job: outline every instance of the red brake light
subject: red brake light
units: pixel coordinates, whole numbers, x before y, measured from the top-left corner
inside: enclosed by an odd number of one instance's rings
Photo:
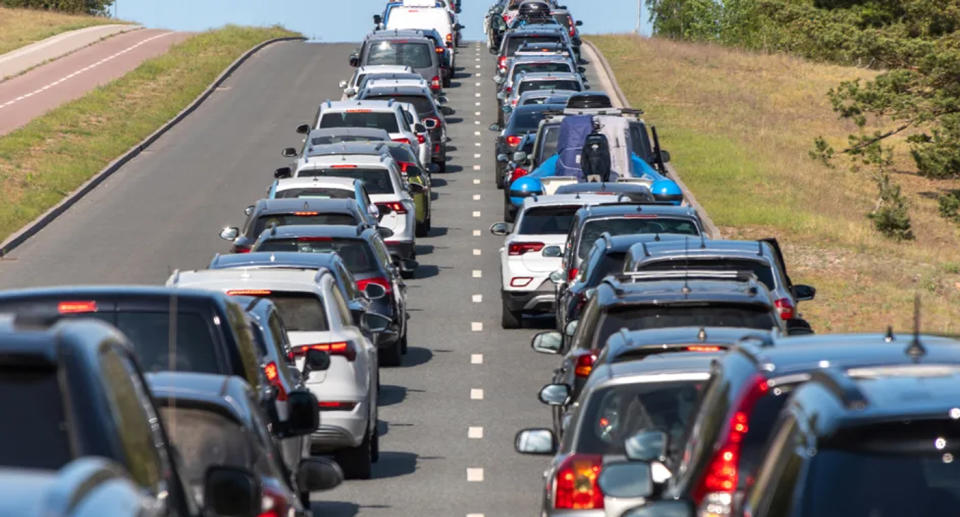
[[[508,95],[509,94],[512,92],[512,86],[507,86],[505,87],[505,91]]]
[[[501,71],[505,69],[505,63],[507,59],[507,56],[500,56],[498,59],[498,67]]]
[[[441,82],[439,76],[434,76],[431,80],[430,84],[430,88],[433,90],[440,90],[441,88]]]
[[[61,314],[70,314],[96,312],[97,310],[97,305],[95,301],[66,301],[58,303],[58,312]]]
[[[390,202],[386,202],[376,203],[377,206],[382,210],[395,212],[399,214],[406,214],[407,210],[403,203],[398,201],[392,201]]]
[[[569,34],[571,37],[575,36],[576,32],[575,28],[573,27],[572,26],[569,30]]]
[[[529,172],[528,170],[521,167],[516,167],[511,174],[510,181],[511,183],[516,180],[528,174]]]
[[[234,248],[234,252],[237,253],[247,253],[251,252],[251,247],[239,246],[235,246]]]
[[[568,273],[568,281],[572,282],[579,272],[578,268],[571,268]]]
[[[349,411],[353,410],[357,406],[357,402],[345,401],[318,401],[318,406],[321,411],[328,411],[332,410]]]
[[[332,169],[352,169],[357,168],[357,165],[349,164],[336,164],[329,167]]]
[[[781,319],[786,320],[794,318],[795,314],[795,310],[793,305],[790,299],[786,298],[783,298],[775,300],[774,304],[777,311]]]
[[[261,512],[257,517],[280,517],[288,515],[289,504],[282,493],[275,491],[269,487],[263,487],[261,503]]]
[[[232,296],[265,296],[269,295],[273,292],[269,290],[259,289],[237,289],[226,291],[226,294]]]
[[[441,54],[445,52],[445,48],[443,47],[435,47],[435,52],[439,54]]]
[[[604,496],[597,482],[600,473],[602,469],[602,455],[573,454],[564,461],[557,470],[556,479],[554,480],[555,494],[554,500],[556,509],[604,509]]]
[[[521,142],[522,141],[522,137],[515,135],[510,135],[505,138],[506,143],[511,146],[514,147],[518,146]]]
[[[292,213],[292,215],[297,216],[315,216],[319,215],[319,212],[313,211],[297,211]]]
[[[342,342],[324,343],[298,346],[293,349],[294,357],[304,356],[308,350],[313,349],[327,352],[332,356],[343,356],[349,361],[354,361],[356,358],[356,350],[351,342],[347,341],[340,341]]]
[[[411,143],[411,141],[409,139],[405,138],[397,138],[391,140],[394,142],[402,143],[410,145]]]
[[[693,345],[686,347],[686,350],[692,352],[718,352],[726,349],[724,347],[716,346]]]
[[[277,389],[277,398],[279,401],[283,401],[287,400],[287,395],[282,383],[280,382],[278,368],[277,364],[275,362],[271,362],[264,366],[264,373],[269,383]]]
[[[417,137],[418,143],[423,144],[425,143],[425,136],[422,134],[417,134],[416,137]]]
[[[445,38],[448,43],[451,42],[452,42],[452,33],[448,33]]]
[[[301,237],[297,238],[297,242],[332,242],[333,239],[331,237],[315,236],[310,236],[306,237]]]
[[[401,171],[401,173],[405,174],[408,172],[408,168],[415,165],[414,163],[408,162],[401,162],[403,161],[397,163],[399,164]]]
[[[596,351],[590,351],[590,353],[578,356],[575,368],[575,376],[585,378],[589,376],[592,371],[592,369],[597,357]]]
[[[509,244],[508,249],[508,255],[515,256],[524,254],[528,252],[536,252],[542,250],[544,243],[540,242],[514,242]]]
[[[369,283],[373,283],[382,286],[389,294],[392,290],[392,286],[388,279],[384,277],[372,277],[374,278],[358,279],[356,282],[358,290],[363,291]]]

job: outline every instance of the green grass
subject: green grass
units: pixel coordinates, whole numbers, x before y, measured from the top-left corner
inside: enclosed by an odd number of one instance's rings
[[[0,139],[0,241],[48,209],[113,160],[154,131],[188,105],[233,61],[256,44],[271,38],[297,35],[282,28],[248,28],[229,26],[225,28],[199,34],[171,48],[168,53],[147,61],[130,73],[48,113]]]
[[[67,14],[52,11],[28,9],[19,9],[0,7],[0,55],[5,53],[63,32],[74,30],[96,25],[129,23],[109,18],[85,15]]]

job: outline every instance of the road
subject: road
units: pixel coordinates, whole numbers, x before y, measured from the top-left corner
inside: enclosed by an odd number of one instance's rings
[[[536,400],[538,389],[550,379],[556,360],[529,350],[530,329],[504,331],[499,327],[500,307],[497,251],[503,241],[486,231],[502,214],[502,195],[493,182],[493,135],[486,127],[495,120],[492,58],[481,44],[471,43],[461,48],[458,63],[462,68],[447,93],[456,114],[448,118],[451,145],[449,173],[434,175],[435,199],[432,236],[417,240],[420,268],[408,291],[411,310],[410,350],[402,367],[382,370],[381,456],[371,481],[349,481],[333,491],[314,494],[314,511],[321,516],[499,516],[535,514],[539,508],[546,457],[524,457],[513,452],[514,433],[522,427],[550,425],[550,412]],[[297,144],[296,125],[309,119],[322,99],[340,97],[337,82],[352,73],[346,58],[355,46],[292,42],[272,45],[253,57],[192,115],[0,263],[0,287],[87,283],[161,283],[173,268],[202,268],[214,253],[226,251],[227,245],[216,236],[221,226],[243,222],[242,208],[263,195],[274,168],[284,163],[280,148]]]

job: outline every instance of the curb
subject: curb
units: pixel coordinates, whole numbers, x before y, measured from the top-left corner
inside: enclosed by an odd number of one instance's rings
[[[241,65],[254,54],[270,44],[286,41],[303,41],[305,37],[285,37],[268,40],[255,46],[239,57],[221,73],[216,80],[189,105],[158,129],[139,143],[135,145],[85,182],[54,206],[13,234],[0,244],[0,259],[41,230],[120,168],[138,155],[168,131],[194,111]]]
[[[614,96],[613,103],[619,107],[630,107],[629,103],[618,83],[611,67],[605,57],[590,40],[584,39],[583,44],[591,56],[600,65],[597,70],[601,83],[606,83]],[[681,189],[688,204],[694,208],[699,216],[709,237],[714,238],[721,238],[721,234],[719,229],[696,199],[692,192],[682,181],[676,169],[670,164],[666,164],[668,173]]]

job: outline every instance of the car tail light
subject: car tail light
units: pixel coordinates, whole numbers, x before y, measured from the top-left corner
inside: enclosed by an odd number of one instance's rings
[[[521,167],[516,167],[512,173],[509,181],[512,182],[528,174],[530,172],[526,169]]]
[[[793,304],[790,299],[786,298],[783,298],[775,300],[774,304],[777,311],[781,319],[786,320],[792,319],[795,315],[795,310]]]
[[[522,137],[515,135],[510,135],[505,138],[505,140],[508,146],[514,147],[518,146],[521,142],[522,141]]]
[[[333,242],[333,237],[315,236],[308,236],[306,237],[301,237],[297,238],[297,242]]]
[[[578,268],[571,268],[568,273],[568,281],[572,282],[575,279],[579,272]]]
[[[264,373],[269,383],[277,389],[277,399],[281,401],[287,400],[287,395],[284,387],[279,378],[278,366],[275,362],[271,362],[264,366]]]
[[[97,311],[97,305],[95,301],[66,301],[58,303],[58,312],[61,314],[65,314],[88,313]]]
[[[407,138],[396,138],[391,140],[394,142],[403,143],[409,145],[411,144],[411,141]]]
[[[390,211],[400,214],[406,214],[407,210],[403,203],[398,201],[393,201],[389,202],[375,203],[381,211],[392,212]]]
[[[509,15],[505,14],[503,14],[502,17],[504,21],[509,23]]]
[[[507,56],[500,56],[498,59],[498,68],[501,70],[505,70],[505,63],[507,59]]]
[[[707,352],[705,353],[714,352],[718,352],[726,349],[724,347],[716,346],[692,345],[686,347],[686,351],[695,352]]]
[[[431,80],[430,84],[430,88],[433,90],[440,90],[441,88],[441,82],[439,76],[434,76]]]
[[[511,105],[514,107],[516,107],[518,103],[519,98],[513,98],[511,101]]]
[[[574,310],[577,314],[580,312],[587,302],[587,298],[586,293],[582,292],[577,295],[577,301]]]
[[[602,468],[602,456],[590,454],[573,454],[564,460],[558,468],[555,481],[555,495],[554,500],[556,509],[604,509],[604,496],[597,481]]]
[[[721,444],[711,461],[701,482],[693,494],[694,501],[698,504],[705,502],[712,506],[727,504],[727,508],[716,508],[721,511],[713,513],[729,513],[729,505],[732,500],[732,496],[738,485],[738,469],[742,442],[749,429],[749,417],[756,402],[764,396],[769,388],[765,379],[759,375],[755,375],[746,391],[735,406],[735,411],[728,424],[727,428],[720,438]]]
[[[357,168],[357,165],[353,164],[335,164],[330,166],[331,169],[353,169]]]
[[[315,211],[297,211],[292,213],[293,216],[315,216],[319,215],[319,212]]]
[[[509,244],[508,249],[508,255],[515,256],[522,255],[528,252],[536,252],[542,250],[544,243],[540,242],[514,242]]]
[[[441,54],[445,53],[446,49],[443,47],[435,47],[435,51],[437,54]]]
[[[413,166],[416,164],[409,162],[401,162],[403,161],[399,162],[398,163],[400,167],[401,173],[405,174],[409,173],[408,172],[409,167]]]
[[[510,280],[510,286],[520,288],[528,286],[532,282],[533,278],[531,277],[515,277]]]
[[[379,285],[385,289],[388,294],[392,291],[392,286],[388,279],[384,277],[371,277],[373,278],[358,279],[356,282],[358,290],[364,291],[367,285],[372,283]]]
[[[422,134],[417,134],[416,136],[419,144],[424,144],[426,140],[425,141],[425,136]]]
[[[506,94],[510,94],[512,91],[512,86],[506,86],[505,88],[505,92]]]
[[[574,26],[571,26],[569,29],[569,35],[572,37],[574,37],[576,33],[576,30]]]
[[[442,126],[442,122],[440,118],[431,116],[426,116],[428,117],[424,117],[424,120],[433,120],[436,124],[435,130],[436,129],[440,129]]]
[[[285,517],[288,513],[289,504],[282,493],[270,487],[265,486],[262,490],[262,495],[261,512],[258,517]]]
[[[595,363],[597,356],[597,351],[592,350],[582,355],[578,356],[577,359],[574,372],[576,377],[585,378],[589,376]]]
[[[227,290],[225,294],[232,296],[267,296],[273,293],[271,290],[259,289],[236,289],[232,290]]]
[[[342,341],[338,342],[312,344],[296,346],[292,349],[295,357],[305,356],[308,350],[313,349],[327,352],[332,356],[343,356],[349,361],[354,361],[356,358],[356,349],[351,341]]]
[[[441,150],[440,144],[438,143],[434,145],[434,152],[439,153]]]
[[[451,42],[452,42],[452,33],[448,33],[447,35],[446,33],[445,39],[448,44]]]
[[[236,253],[247,253],[251,252],[251,247],[249,246],[234,246],[234,250],[232,250]]]
[[[318,406],[321,411],[352,411],[357,406],[358,402],[346,401],[319,401]]]

